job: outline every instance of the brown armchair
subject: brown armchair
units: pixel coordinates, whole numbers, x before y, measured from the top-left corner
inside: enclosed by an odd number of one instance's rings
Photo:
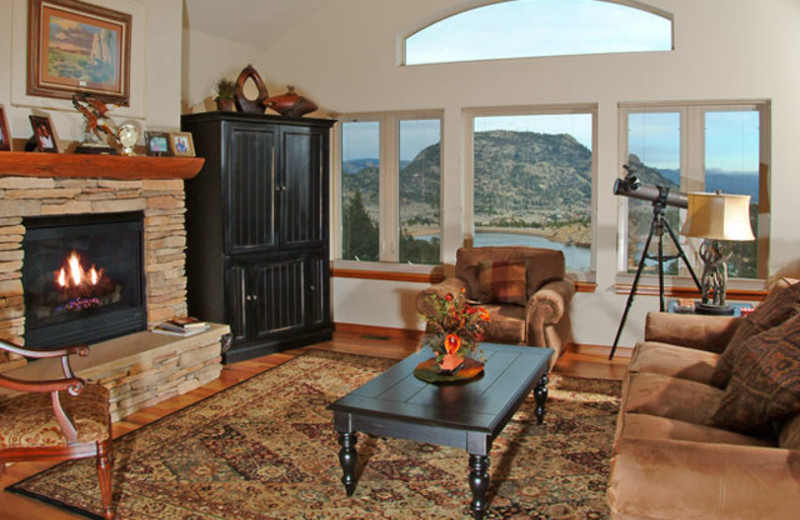
[[[0,350],[32,358],[60,357],[65,378],[45,381],[34,381],[15,379],[0,373],[0,387],[14,391],[10,396],[7,391],[0,398],[0,474],[8,462],[34,460],[59,460],[92,457],[97,456],[97,469],[106,520],[113,518],[112,506],[110,444],[111,437],[108,390],[100,384],[88,384],[73,375],[68,356],[72,354],[88,355],[88,347],[81,345],[54,351],[42,351],[25,348],[0,340]]]
[[[563,253],[556,250],[522,247],[481,247],[477,248],[459,248],[456,256],[455,277],[449,278],[424,290],[417,296],[416,307],[421,313],[424,295],[433,293],[443,296],[448,293],[456,294],[464,288],[467,299],[478,301],[492,316],[485,330],[485,341],[501,343],[548,347],[556,351],[550,362],[551,369],[571,339],[571,328],[569,316],[569,304],[575,291],[574,283],[565,277],[565,263]]]

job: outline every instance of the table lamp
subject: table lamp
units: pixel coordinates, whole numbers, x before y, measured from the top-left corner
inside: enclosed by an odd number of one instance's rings
[[[751,229],[749,214],[750,196],[717,193],[689,193],[687,217],[680,234],[704,239],[699,250],[699,254],[704,263],[701,292],[702,300],[695,308],[697,314],[733,315],[733,308],[726,304],[725,296],[727,284],[727,262],[733,254],[732,244],[723,243],[730,241],[747,241],[755,239]]]

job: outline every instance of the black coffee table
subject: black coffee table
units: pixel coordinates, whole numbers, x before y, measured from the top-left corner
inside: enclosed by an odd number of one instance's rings
[[[342,479],[348,497],[354,493],[356,485],[356,432],[399,438],[464,449],[469,453],[469,484],[473,498],[470,506],[473,517],[481,519],[488,507],[485,497],[489,482],[489,455],[493,442],[531,391],[535,388],[537,423],[542,424],[545,411],[548,362],[554,351],[546,348],[481,343],[483,354],[487,359],[483,377],[465,384],[429,384],[417,379],[413,374],[416,365],[434,355],[427,347],[398,363],[387,371],[329,406],[334,412],[334,424],[339,436],[339,459],[344,475]]]

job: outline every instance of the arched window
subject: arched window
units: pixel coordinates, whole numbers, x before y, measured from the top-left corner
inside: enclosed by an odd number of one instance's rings
[[[617,2],[602,0],[510,0],[477,7],[449,16],[423,28],[406,38],[404,64],[411,65],[497,59],[575,55],[586,54],[668,51],[673,49],[672,21],[668,14],[647,8],[631,1]]]

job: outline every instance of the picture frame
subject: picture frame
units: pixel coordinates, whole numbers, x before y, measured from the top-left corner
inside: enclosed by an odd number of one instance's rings
[[[191,133],[187,132],[170,132],[170,149],[173,156],[196,156]]]
[[[0,105],[0,151],[11,151],[12,147],[12,137],[9,131],[4,105]]]
[[[27,95],[67,99],[77,92],[89,93],[105,102],[123,106],[129,106],[130,94],[131,15],[76,0],[28,0],[29,13]]]
[[[29,119],[33,130],[33,135],[31,139],[34,144],[34,151],[54,153],[59,153],[57,137],[53,129],[53,125],[49,116],[29,115]]]
[[[146,154],[149,156],[168,156],[172,155],[170,143],[171,141],[169,132],[150,131],[146,131],[145,134]]]

